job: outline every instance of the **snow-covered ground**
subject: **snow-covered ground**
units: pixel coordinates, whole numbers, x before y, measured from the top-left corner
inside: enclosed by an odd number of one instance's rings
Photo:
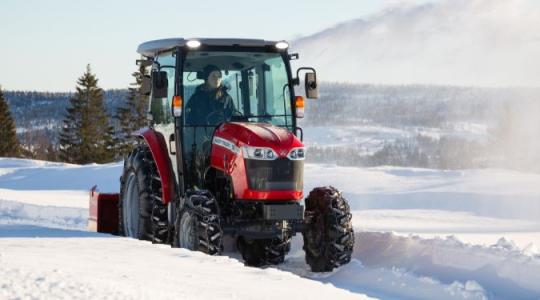
[[[122,163],[80,166],[27,160],[0,158],[0,299],[25,298],[239,298],[244,299],[309,298],[456,299],[540,299],[540,175],[501,170],[448,171],[392,167],[360,168],[313,165],[306,165],[306,192],[315,186],[332,184],[342,190],[352,206],[356,243],[352,262],[333,272],[320,274],[310,272],[304,261],[301,236],[295,237],[291,252],[283,265],[261,269],[245,267],[237,254],[229,248],[223,257],[214,257],[161,245],[86,231],[88,208],[88,189],[95,184],[103,191],[118,191]]]

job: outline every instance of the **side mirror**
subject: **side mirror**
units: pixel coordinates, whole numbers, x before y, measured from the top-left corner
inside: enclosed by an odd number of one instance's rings
[[[136,64],[142,66],[142,67],[146,67],[153,66],[151,65],[155,62],[152,60],[148,59],[144,59],[142,60],[136,60]]]
[[[152,81],[150,76],[148,75],[144,75],[142,78],[141,86],[140,89],[140,93],[143,95],[147,96],[150,94],[152,86]]]
[[[163,71],[153,71],[152,74],[152,97],[155,98],[163,98],[167,97],[168,91],[168,83],[167,72]]]
[[[317,84],[316,73],[314,72],[309,72],[305,74],[305,81],[304,79],[305,85],[305,93],[307,98],[312,99],[316,99],[319,97],[318,82]]]

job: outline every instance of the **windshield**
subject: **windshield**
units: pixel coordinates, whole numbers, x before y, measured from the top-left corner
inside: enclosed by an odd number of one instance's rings
[[[293,124],[287,69],[282,57],[279,53],[251,52],[197,51],[187,53],[184,65],[183,79],[184,97],[185,101],[185,126],[215,126],[226,121],[263,122],[291,129]]]

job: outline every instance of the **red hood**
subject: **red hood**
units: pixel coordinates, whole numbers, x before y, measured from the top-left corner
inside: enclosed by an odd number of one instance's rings
[[[240,147],[244,145],[259,147],[270,147],[281,157],[285,157],[291,149],[297,147],[303,147],[302,142],[293,134],[286,129],[265,123],[240,123],[232,122],[230,123],[224,123],[216,130],[215,135],[231,141]]]

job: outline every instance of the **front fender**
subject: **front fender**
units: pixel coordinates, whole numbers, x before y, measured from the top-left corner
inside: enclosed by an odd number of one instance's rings
[[[172,169],[172,164],[168,154],[168,150],[166,144],[165,139],[162,134],[150,128],[143,128],[133,134],[133,135],[143,139],[150,149],[153,158],[157,168],[158,174],[161,180],[162,192],[162,198],[163,204],[167,205],[174,197],[174,180],[173,182],[174,175]]]

